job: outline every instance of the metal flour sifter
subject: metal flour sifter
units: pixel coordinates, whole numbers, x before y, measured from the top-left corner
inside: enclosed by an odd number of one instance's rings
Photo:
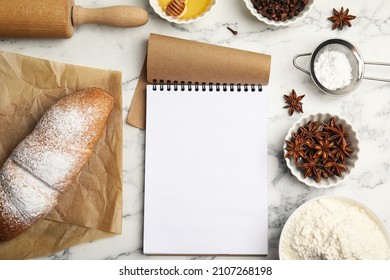
[[[351,43],[342,39],[330,39],[325,41],[324,41],[317,46],[312,53],[297,54],[293,59],[293,64],[296,68],[309,75],[310,75],[313,81],[319,89],[328,94],[335,96],[343,96],[353,92],[358,88],[363,79],[386,82],[390,82],[390,79],[378,78],[365,76],[365,65],[390,66],[390,63],[364,61],[363,57],[360,51]],[[334,90],[329,89],[320,83],[316,75],[314,66],[320,55],[327,51],[337,51],[345,54],[352,68],[352,81],[348,86]],[[309,70],[307,70],[297,64],[297,58],[305,56],[310,56]]]

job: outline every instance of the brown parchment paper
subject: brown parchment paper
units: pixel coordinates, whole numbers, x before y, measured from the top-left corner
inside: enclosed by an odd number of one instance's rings
[[[260,84],[267,85],[269,80],[271,61],[271,56],[263,54],[197,42],[154,34],[150,34],[148,45],[146,64],[143,68],[136,88],[134,94],[127,118],[127,122],[136,127],[145,129],[146,93],[146,83],[152,83],[154,80],[167,82],[168,81],[209,83]]]
[[[122,114],[121,73],[116,71],[109,71],[59,63],[6,52],[0,52],[0,165],[2,165],[16,147],[33,129],[45,111],[60,98],[72,92],[88,87],[99,87],[109,92],[115,99],[115,106],[109,117],[107,125],[89,161],[84,167],[76,179],[65,192],[60,195],[58,204],[52,212],[45,218],[20,235],[10,241],[0,242],[0,259],[25,259],[48,255],[75,245],[102,238],[114,236],[121,233],[122,209]]]

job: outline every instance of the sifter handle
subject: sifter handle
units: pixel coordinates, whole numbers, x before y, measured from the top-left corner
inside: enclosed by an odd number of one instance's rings
[[[296,55],[293,59],[293,64],[296,68],[305,73],[309,75],[311,75],[309,71],[303,68],[297,64],[297,61],[296,63],[297,58],[305,56],[310,56],[313,54],[311,53],[303,53],[305,54],[300,54]]]
[[[77,27],[82,24],[93,23],[112,26],[119,27],[135,27],[143,25],[148,21],[148,13],[142,8],[130,6],[115,6],[100,8],[96,8],[92,9],[88,8],[84,8],[80,6],[72,6],[72,21],[73,25]]]
[[[390,82],[390,79],[379,78],[373,77],[364,76],[363,78],[368,80],[372,80],[384,82]],[[366,61],[365,63],[364,61],[364,64],[380,66],[390,66],[390,63],[378,62],[370,62]]]

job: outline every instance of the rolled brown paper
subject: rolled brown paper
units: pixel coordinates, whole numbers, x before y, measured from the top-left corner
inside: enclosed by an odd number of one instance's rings
[[[271,56],[263,54],[240,50],[187,40],[169,37],[155,34],[151,34],[149,38],[146,65],[146,70],[144,65],[141,75],[134,93],[127,120],[129,124],[142,129],[145,129],[146,101],[146,84],[161,81],[203,83],[211,83],[258,84],[267,85],[269,80],[271,60]]]

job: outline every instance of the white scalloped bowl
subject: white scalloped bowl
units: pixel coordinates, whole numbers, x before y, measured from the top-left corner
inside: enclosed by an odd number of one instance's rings
[[[303,170],[299,169],[294,162],[293,158],[285,158],[288,167],[293,175],[301,182],[311,187],[320,188],[326,188],[333,187],[337,185],[350,176],[352,171],[355,166],[358,159],[359,153],[359,139],[357,133],[349,122],[339,116],[327,113],[316,113],[318,114],[313,114],[303,117],[296,122],[294,124],[289,130],[285,138],[285,139],[290,141],[293,133],[297,132],[299,127],[306,125],[310,121],[328,122],[331,117],[334,117],[336,124],[342,124],[346,131],[349,135],[349,141],[354,152],[351,154],[351,158],[346,158],[346,164],[349,169],[341,173],[341,177],[336,176],[332,176],[317,183],[314,179],[310,178],[305,178]],[[283,150],[285,155],[286,142],[284,140]]]
[[[289,256],[284,247],[285,241],[291,238],[291,236],[288,236],[289,229],[295,221],[298,214],[302,211],[312,203],[318,200],[329,199],[339,199],[358,207],[365,211],[370,218],[375,222],[383,233],[390,248],[390,237],[385,225],[380,217],[372,210],[361,202],[353,199],[341,196],[330,195],[326,195],[311,199],[301,205],[296,209],[294,211],[289,217],[284,225],[280,236],[278,249],[279,253],[279,260],[293,260]]]
[[[149,0],[149,2],[152,7],[157,14],[162,18],[170,22],[178,24],[187,24],[192,23],[198,21],[206,16],[212,9],[215,5],[217,1],[218,0],[211,0],[211,2],[208,8],[200,15],[195,18],[189,19],[182,19],[169,16],[168,16],[158,3],[158,0]],[[196,0],[191,0],[194,1]]]
[[[253,16],[254,16],[260,21],[272,26],[279,27],[287,26],[295,23],[307,16],[313,8],[314,6],[314,0],[309,0],[308,3],[302,11],[296,16],[286,20],[287,21],[276,21],[270,20],[257,12],[252,3],[251,0],[244,0],[246,6]]]

